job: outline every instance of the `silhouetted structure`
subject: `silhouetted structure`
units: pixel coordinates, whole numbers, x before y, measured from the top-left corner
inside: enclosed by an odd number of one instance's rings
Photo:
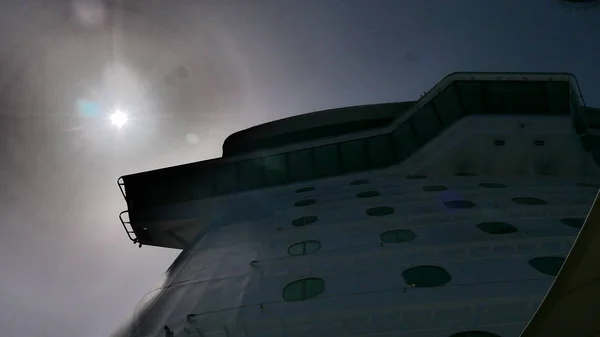
[[[532,317],[561,268],[600,186],[600,143],[597,138],[597,110],[586,107],[575,78],[569,74],[509,73],[455,73],[446,77],[416,102],[389,103],[328,110],[284,119],[237,132],[224,141],[222,158],[124,176],[118,180],[129,209],[120,215],[129,238],[136,244],[184,249],[168,271],[168,277],[161,291],[154,292],[130,324],[116,336],[156,336],[166,323],[176,336],[454,336],[517,336]]]

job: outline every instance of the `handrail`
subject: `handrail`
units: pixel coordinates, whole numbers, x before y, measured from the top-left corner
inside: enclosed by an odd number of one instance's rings
[[[123,181],[123,176],[122,176],[117,179],[117,184],[126,202],[127,200],[127,199],[124,187],[125,187],[124,180]]]
[[[143,247],[141,241],[140,243],[137,237],[132,237],[132,234],[135,235],[133,228],[128,230],[127,225],[131,225],[130,221],[126,221],[123,219],[123,215],[127,213],[128,215],[128,210],[124,210],[126,211],[122,211],[119,215],[119,218],[127,235],[131,241],[135,244],[138,244],[139,247]]]

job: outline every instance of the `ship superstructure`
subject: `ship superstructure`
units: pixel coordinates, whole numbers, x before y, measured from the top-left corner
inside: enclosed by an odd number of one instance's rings
[[[132,320],[117,336],[405,336],[415,337],[518,336],[541,303],[570,250],[600,186],[600,147],[596,145],[597,109],[586,107],[575,77],[569,74],[515,73],[454,73],[444,78],[417,101],[350,107],[305,114],[261,125],[233,134],[224,141],[222,158],[123,176],[118,182],[129,208],[120,215],[128,237],[136,244],[184,249],[167,272],[165,283],[149,295]]]

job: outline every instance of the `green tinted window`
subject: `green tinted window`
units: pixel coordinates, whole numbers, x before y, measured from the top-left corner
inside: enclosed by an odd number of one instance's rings
[[[448,188],[445,186],[437,185],[434,185],[430,186],[423,186],[422,189],[424,191],[431,192],[442,191],[446,191]]]
[[[303,193],[315,190],[315,188],[313,187],[303,187],[305,188],[300,188],[296,190],[296,193]]]
[[[234,163],[232,164],[227,164],[222,166],[217,170],[215,175],[216,181],[216,190],[217,194],[222,194],[234,192],[237,188],[237,171],[236,164]]]
[[[481,223],[476,226],[482,231],[486,233],[493,234],[507,234],[514,233],[518,231],[516,227],[510,224],[502,222],[484,222],[486,223]]]
[[[380,238],[382,242],[391,243],[395,243],[412,241],[416,238],[416,234],[413,232],[409,230],[391,230],[380,234]]]
[[[393,164],[395,160],[395,155],[393,147],[393,143],[392,138],[390,134],[385,135],[377,136],[366,139],[367,150],[371,168],[375,168],[384,167]]]
[[[436,113],[435,108],[431,102],[430,102],[417,111],[410,119],[410,123],[411,122],[416,132],[418,138],[421,143],[427,142],[434,138],[441,132],[443,128],[435,113]]]
[[[282,296],[284,301],[300,301],[316,297],[317,296],[324,292],[324,280],[317,278],[307,278],[292,282],[284,287]]]
[[[383,216],[388,215],[394,213],[394,208],[385,206],[381,206],[379,207],[375,207],[367,209],[366,212],[369,216]]]
[[[256,159],[249,160],[243,161],[239,163],[239,172],[240,188],[244,189],[248,189],[260,187],[262,184],[262,175],[260,163],[260,160]]]
[[[321,245],[319,241],[313,240],[309,240],[307,241],[299,242],[292,245],[288,248],[288,253],[291,255],[304,255],[316,252],[317,251],[321,248]]]
[[[564,218],[560,220],[562,223],[570,227],[574,228],[581,229],[584,223],[585,219],[583,218]]]
[[[400,161],[404,160],[413,154],[417,150],[420,145],[419,141],[416,134],[411,125],[407,120],[393,131],[392,136],[395,148],[397,152],[396,160]]]
[[[333,144],[314,148],[315,160],[315,174],[320,177],[335,175],[340,174],[341,171],[338,148],[337,144]]]
[[[540,257],[534,258],[529,261],[530,266],[531,266],[539,272],[546,275],[551,276],[557,276],[565,260],[563,257],[548,256],[546,257]]]
[[[507,187],[506,185],[498,183],[480,183],[479,186],[485,188],[503,188]]]
[[[512,198],[512,201],[518,204],[527,205],[543,205],[547,203],[547,202],[541,199],[532,197],[514,197],[516,198]]]
[[[448,201],[444,202],[444,205],[449,208],[456,209],[463,209],[472,208],[476,206],[473,202],[465,200],[450,200],[452,201]]]
[[[262,165],[264,181],[267,186],[275,185],[285,183],[287,179],[286,154],[280,154],[261,158],[262,160],[261,165]]]
[[[445,126],[450,125],[459,119],[464,114],[457,94],[456,85],[452,84],[446,88],[437,96],[432,100],[437,110],[437,114],[441,121]]]
[[[362,138],[359,140],[355,140],[344,142],[340,144],[341,152],[342,164],[342,168],[344,172],[351,172],[364,170],[368,168],[369,166],[366,149],[365,142]]]
[[[434,287],[441,286],[446,284],[451,281],[451,276],[444,268],[437,266],[427,265],[422,266],[418,266],[407,269],[402,273],[403,277],[405,281],[409,286],[418,287]]]
[[[451,335],[450,337],[500,337],[499,335],[483,331],[472,330],[468,331],[465,331],[456,333]]]
[[[314,176],[313,171],[313,156],[312,149],[306,149],[302,150],[289,153],[289,177],[291,181],[296,181],[301,180],[310,179]]]
[[[370,198],[375,197],[380,195],[380,192],[376,191],[365,191],[367,192],[362,192],[357,194],[356,196],[359,198]]]
[[[292,225],[298,227],[303,226],[314,223],[319,220],[317,216],[304,216],[293,220]]]
[[[316,199],[303,199],[305,200],[301,200],[294,203],[294,206],[299,207],[303,207],[314,204],[316,203]]]

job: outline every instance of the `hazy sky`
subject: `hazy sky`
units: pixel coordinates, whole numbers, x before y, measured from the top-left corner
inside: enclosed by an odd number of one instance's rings
[[[75,6],[68,1],[11,0],[0,3],[0,336],[105,337],[130,315],[138,301],[156,284],[178,251],[131,245],[116,216],[126,207],[115,182],[120,175],[219,156],[221,143],[229,133],[262,122],[321,109],[360,104],[414,100],[449,73],[459,71],[570,72],[577,76],[587,103],[600,107],[600,11],[573,14],[553,0],[389,0],[215,0],[199,1],[113,0],[109,7]],[[120,130],[111,126],[105,115],[117,106],[128,112],[132,120]],[[77,103],[86,100],[98,105],[98,111],[77,111]]]

